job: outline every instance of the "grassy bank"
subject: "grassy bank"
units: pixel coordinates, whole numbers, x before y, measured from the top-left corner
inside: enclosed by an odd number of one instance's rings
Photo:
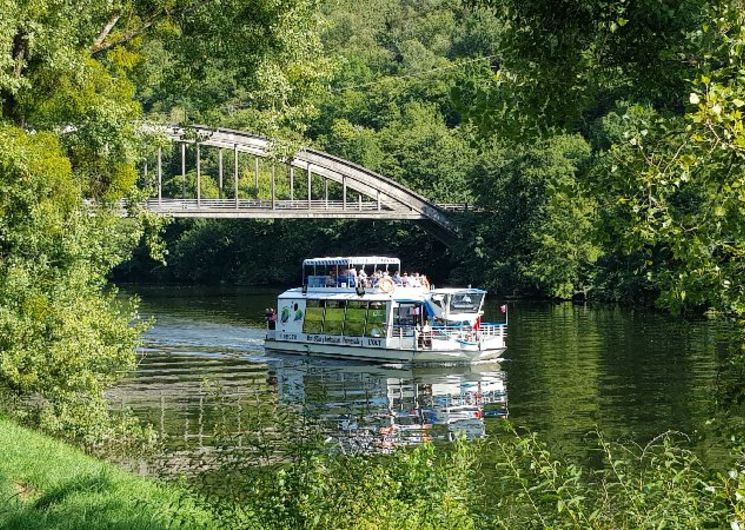
[[[61,442],[21,427],[0,417],[0,529],[121,529],[210,528],[215,527],[207,513],[197,506],[178,487],[165,486],[126,472],[112,465],[96,460]]]

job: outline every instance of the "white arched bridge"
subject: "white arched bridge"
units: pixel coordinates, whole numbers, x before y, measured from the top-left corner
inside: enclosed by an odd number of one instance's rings
[[[154,188],[154,196],[146,201],[146,208],[152,212],[179,218],[320,219],[420,220],[429,231],[446,241],[457,237],[457,226],[447,213],[469,210],[469,206],[461,204],[436,204],[399,183],[349,161],[309,148],[300,149],[292,157],[277,158],[270,140],[250,133],[199,126],[147,126],[142,129],[148,133],[166,137],[172,141],[171,149],[158,148],[149,162],[156,171],[149,171],[145,163],[145,178]]]

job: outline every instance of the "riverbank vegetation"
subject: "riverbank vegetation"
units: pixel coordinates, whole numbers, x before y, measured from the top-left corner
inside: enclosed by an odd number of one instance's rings
[[[734,466],[710,472],[693,453],[680,447],[680,435],[668,432],[644,447],[616,445],[598,436],[594,441],[605,466],[597,471],[555,458],[535,437],[506,432],[485,442],[468,443],[459,441],[449,448],[426,444],[413,449],[398,449],[389,455],[341,454],[322,444],[305,444],[281,464],[245,466],[238,458],[226,456],[220,473],[231,481],[230,488],[224,485],[188,487],[184,481],[161,485],[96,460],[69,446],[0,419],[0,447],[4,448],[0,468],[0,527],[11,529],[143,528],[326,529],[409,529],[590,528],[595,529],[720,528],[743,519],[743,472]]]

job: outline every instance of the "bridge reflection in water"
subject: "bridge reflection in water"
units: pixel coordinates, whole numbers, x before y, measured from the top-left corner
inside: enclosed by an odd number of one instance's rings
[[[304,436],[321,432],[329,449],[345,452],[387,452],[396,447],[430,441],[449,441],[460,433],[471,438],[485,436],[488,421],[498,421],[508,415],[504,374],[497,365],[453,367],[396,367],[357,362],[322,360],[293,357],[268,359],[257,357],[247,359],[234,356],[152,352],[142,360],[136,373],[108,394],[114,408],[129,408],[139,417],[153,425],[163,441],[163,451],[155,459],[138,463],[142,472],[189,474],[218,468],[228,460],[240,459],[245,463],[268,463],[281,460]]]

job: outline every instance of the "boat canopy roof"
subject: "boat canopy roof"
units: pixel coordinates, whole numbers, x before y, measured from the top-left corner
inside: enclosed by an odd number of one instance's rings
[[[368,291],[362,296],[356,294],[345,289],[338,289],[330,288],[322,292],[313,292],[303,293],[301,288],[291,288],[279,295],[278,299],[296,299],[301,298],[327,300],[348,300],[371,301],[394,301],[398,303],[421,303],[427,300],[426,293],[419,289],[407,288],[399,288],[393,293],[372,292]]]
[[[400,265],[400,261],[398,258],[374,256],[359,256],[357,257],[327,257],[306,259],[302,262],[304,266],[324,266],[343,265],[347,266],[360,265],[368,265],[391,264]]]
[[[469,292],[470,293],[485,293],[488,292],[482,289],[474,288],[437,288],[439,289],[434,289],[429,292],[432,293],[437,293],[448,294]]]

